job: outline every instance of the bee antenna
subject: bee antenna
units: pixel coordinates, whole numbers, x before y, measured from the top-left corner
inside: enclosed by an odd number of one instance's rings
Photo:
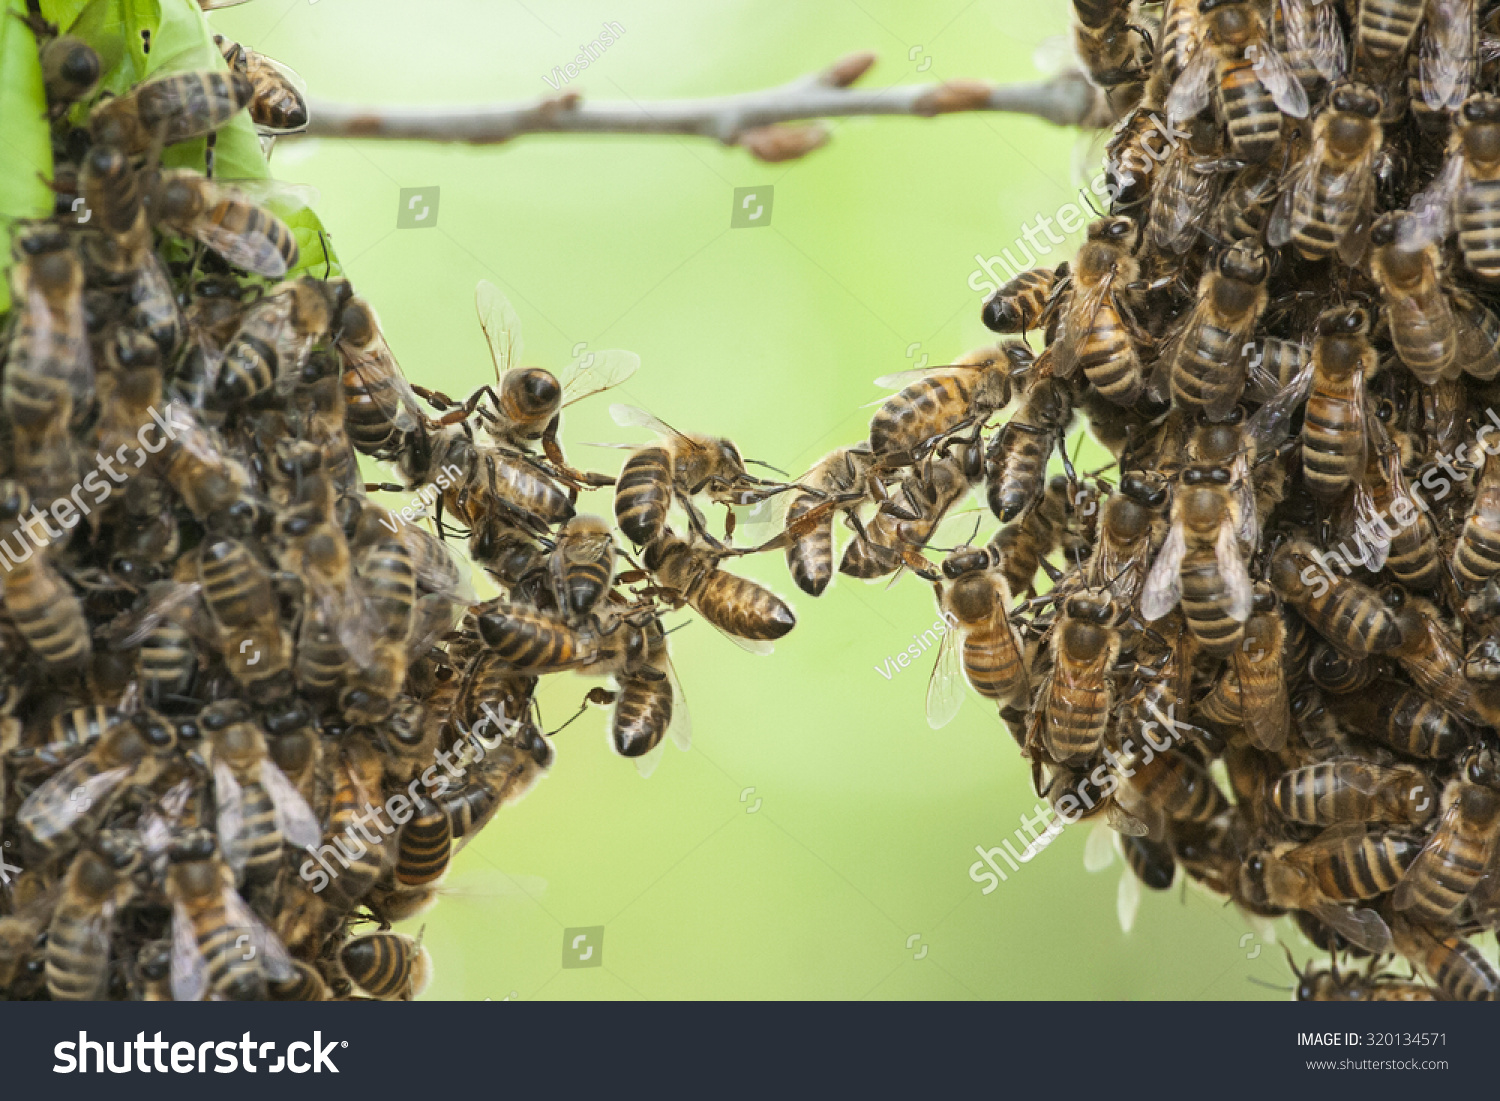
[[[1284,987],[1271,983],[1265,981],[1254,976],[1247,976],[1249,981],[1259,986],[1269,989],[1287,993],[1292,993],[1295,987]]]
[[[764,467],[782,475],[784,477],[791,477],[787,472],[767,462],[755,459],[745,459],[746,465],[755,465]]]
[[[325,282],[331,274],[331,255],[328,249],[326,238],[323,230],[319,228],[318,235],[319,239],[325,258],[325,273],[324,278]]]

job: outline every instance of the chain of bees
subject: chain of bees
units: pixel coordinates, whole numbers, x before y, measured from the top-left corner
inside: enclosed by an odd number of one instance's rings
[[[685,607],[748,649],[764,650],[796,625],[786,600],[727,567],[744,554],[782,552],[797,588],[818,598],[838,573],[870,581],[911,572],[931,583],[950,623],[927,692],[930,724],[950,722],[970,687],[998,709],[1060,819],[1092,818],[1113,830],[1135,883],[1164,891],[1182,874],[1259,919],[1288,915],[1332,960],[1299,973],[1299,998],[1496,999],[1500,978],[1472,941],[1500,924],[1500,467],[1481,444],[1500,399],[1500,96],[1500,5],[1453,0],[1073,2],[1076,53],[1123,116],[1105,153],[1110,205],[1071,264],[1023,273],[984,304],[985,325],[1012,338],[945,366],[895,376],[863,442],[834,450],[794,482],[754,477],[732,441],[678,431],[629,405],[610,408],[618,424],[655,431],[614,476],[575,468],[558,440],[563,407],[629,379],[639,359],[605,351],[559,377],[521,364],[520,326],[500,291],[481,282],[477,310],[495,360],[495,382],[460,401],[407,382],[368,305],[345,280],[300,273],[297,238],[248,186],[159,165],[163,147],[211,134],[244,109],[267,138],[305,126],[306,107],[289,72],[255,52],[221,40],[227,69],[160,74],[117,97],[94,95],[105,60],[33,13],[54,127],[58,216],[17,226],[0,395],[5,445],[0,455],[0,826],[0,992],[18,998],[411,998],[432,969],[421,941],[389,930],[433,904],[453,851],[533,786],[554,759],[534,698],[542,676],[606,677],[584,700],[609,709],[614,750],[645,765],[689,732],[663,618]],[[978,488],[1000,525],[988,542],[935,548],[937,529]],[[437,533],[413,526],[366,495],[377,490],[423,494],[436,505]],[[1115,462],[1080,476],[1066,449],[1078,413]],[[460,538],[503,595],[479,602],[447,540]],[[613,488],[613,522],[578,512],[581,494]],[[734,544],[746,511],[773,521],[765,537]],[[396,482],[365,485],[356,455],[387,464]],[[704,505],[726,509],[722,536],[712,532]]]

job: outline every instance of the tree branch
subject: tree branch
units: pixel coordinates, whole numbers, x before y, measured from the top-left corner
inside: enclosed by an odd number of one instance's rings
[[[775,162],[799,157],[827,142],[828,129],[815,119],[869,115],[900,115],[922,117],[954,112],[987,111],[1032,115],[1058,125],[1100,127],[1114,120],[1102,94],[1078,71],[1068,71],[1041,83],[997,86],[984,81],[958,79],[935,84],[893,87],[879,90],[849,88],[875,63],[874,53],[852,53],[821,73],[811,74],[780,87],[720,97],[638,103],[626,101],[585,101],[576,91],[528,102],[467,107],[360,106],[313,100],[306,136],[360,139],[409,140],[494,144],[537,133],[606,134],[671,134],[703,137],[742,147],[761,160]]]

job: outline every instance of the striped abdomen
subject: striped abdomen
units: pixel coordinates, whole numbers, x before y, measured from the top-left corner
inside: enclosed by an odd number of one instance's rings
[[[417,589],[417,574],[412,554],[406,544],[398,539],[382,539],[361,552],[356,568],[363,586],[367,606],[377,621],[384,636],[395,641],[405,641],[411,627],[413,606]]]
[[[1426,953],[1425,966],[1433,980],[1450,999],[1457,1001],[1494,1001],[1500,998],[1500,975],[1473,945],[1458,935],[1449,935],[1436,942]]]
[[[1359,655],[1387,653],[1401,642],[1401,630],[1395,619],[1372,591],[1357,583],[1341,581],[1332,585],[1324,596],[1302,603],[1298,609],[1319,634],[1344,652]]]
[[[830,513],[811,528],[806,530],[788,545],[785,552],[787,564],[793,580],[801,590],[815,597],[820,595],[830,582],[833,571],[833,515]],[[787,526],[822,503],[822,499],[811,493],[796,493],[787,508],[786,520]]]
[[[963,640],[962,665],[966,677],[976,692],[988,699],[1011,700],[1027,688],[1027,672],[1014,632],[1001,613],[992,624],[984,624],[966,632]]]
[[[71,899],[65,895],[58,903],[48,931],[45,968],[48,993],[53,1000],[94,1000],[102,995],[109,964],[109,939],[99,931],[98,926],[103,900]]]
[[[423,886],[440,880],[446,872],[450,860],[453,832],[449,814],[422,795],[416,801],[413,818],[401,827],[394,874],[397,881],[408,886]]]
[[[1419,513],[1413,523],[1397,531],[1391,539],[1386,567],[1398,581],[1411,590],[1428,591],[1436,588],[1442,580],[1442,561],[1436,534],[1428,517]],[[1385,515],[1389,515],[1388,502],[1378,501]]]
[[[1123,856],[1129,869],[1143,885],[1152,890],[1166,890],[1171,886],[1175,877],[1175,862],[1172,849],[1168,843],[1147,838],[1121,834],[1119,839]]]
[[[516,672],[541,673],[578,665],[595,656],[576,632],[549,615],[520,607],[501,607],[479,616],[478,627],[484,643]]]
[[[753,581],[719,569],[714,569],[702,578],[701,582],[689,596],[690,602],[710,623],[729,634],[750,640],[775,640],[787,634],[795,625],[795,617],[790,607],[778,596]]]
[[[217,378],[214,383],[214,400],[222,406],[233,407],[255,399],[272,387],[281,370],[281,355],[278,329],[285,321],[284,315],[276,310],[253,312],[226,347]]]
[[[1328,501],[1340,497],[1358,474],[1363,452],[1359,414],[1353,400],[1352,387],[1321,384],[1315,375],[1314,388],[1306,404],[1304,425],[1302,430],[1304,474],[1308,490],[1321,500]]]
[[[626,462],[617,481],[614,506],[616,519],[622,533],[636,545],[644,545],[653,541],[660,535],[665,526],[672,495],[672,461],[670,453],[663,447],[653,446],[637,450]]]
[[[1212,545],[1199,549],[1190,546],[1181,565],[1182,607],[1187,624],[1203,653],[1218,656],[1228,655],[1238,646],[1243,635],[1244,624],[1229,615],[1227,587],[1218,566]]]
[[[243,827],[238,843],[243,847],[246,879],[253,882],[264,882],[273,878],[280,865],[283,838],[277,822],[276,809],[268,791],[257,779],[242,783]]]
[[[225,232],[233,236],[250,236],[261,237],[270,242],[285,266],[284,271],[295,269],[299,256],[298,244],[290,229],[275,215],[253,204],[234,198],[225,198],[214,204],[203,216],[204,221],[220,227]]]
[[[1392,342],[1398,356],[1424,383],[1431,384],[1453,364],[1458,345],[1456,320],[1449,300],[1434,278],[1425,289],[1413,295],[1389,289],[1384,296]]]
[[[269,609],[274,609],[269,577],[244,543],[220,537],[203,548],[200,557],[200,574],[204,598],[219,623],[226,627],[245,627],[255,622]]]
[[[1008,524],[1037,502],[1045,490],[1044,473],[1055,442],[1054,436],[1035,426],[1017,421],[1010,421],[994,435],[986,456],[986,499],[995,516]]]
[[[1347,170],[1340,165],[1319,164],[1313,168],[1310,186],[1299,187],[1294,193],[1291,216],[1292,240],[1300,255],[1310,260],[1320,260],[1332,255],[1358,215],[1358,209],[1348,196]]]
[[[1357,901],[1376,897],[1394,889],[1420,852],[1420,843],[1393,833],[1353,835],[1315,855],[1310,864],[1313,877],[1324,894],[1333,899],[1344,901]]]
[[[1094,683],[1068,684],[1054,675],[1048,694],[1046,713],[1042,728],[1042,741],[1048,753],[1059,763],[1087,758],[1097,753],[1102,742],[1112,704],[1112,694],[1105,678],[1101,677]]]
[[[1402,54],[1410,45],[1424,10],[1424,0],[1361,0],[1355,34],[1359,52],[1369,61],[1384,64]]]
[[[1489,579],[1500,573],[1500,486],[1486,486],[1480,492],[1464,524],[1452,554],[1452,565],[1456,577],[1465,588],[1471,591],[1481,588]]]
[[[623,675],[619,680],[619,689],[611,725],[611,735],[616,752],[625,757],[643,756],[658,744],[671,724],[674,702],[670,680],[664,677],[653,679]]]
[[[158,78],[138,88],[135,93],[141,120],[168,145],[205,135],[222,126],[251,101],[254,87],[245,75],[235,72],[194,71]]]
[[[1466,265],[1480,277],[1488,279],[1500,278],[1500,178],[1484,180],[1467,178],[1455,199],[1455,220],[1458,243]]]
[[[401,408],[398,386],[394,377],[352,367],[342,375],[345,401],[345,431],[354,447],[362,453],[380,458],[388,458],[405,449],[408,433],[395,421],[395,411]]]
[[[983,323],[992,331],[999,333],[1024,333],[1038,326],[1048,298],[1056,282],[1056,274],[1053,269],[1038,268],[1024,271],[997,290],[985,304],[982,313]]]
[[[1251,162],[1264,161],[1269,157],[1279,140],[1282,116],[1269,93],[1256,74],[1253,62],[1247,59],[1223,59],[1218,64],[1219,95],[1232,151],[1237,158]]]
[[[1380,741],[1391,748],[1411,756],[1432,759],[1450,758],[1469,745],[1469,738],[1460,725],[1439,705],[1415,689],[1386,682],[1347,695],[1330,697],[1327,702],[1341,722],[1364,735]]]
[[[1241,352],[1244,333],[1227,329],[1205,317],[1201,323],[1190,328],[1173,363],[1170,379],[1173,406],[1196,410],[1211,407],[1227,408],[1237,401],[1245,385],[1244,361]]]
[[[927,375],[906,387],[884,403],[871,420],[869,442],[872,450],[877,456],[909,455],[924,442],[959,425],[968,416],[971,393],[970,380],[974,372],[952,373],[939,372]]]
[[[86,747],[98,741],[115,721],[114,714],[108,708],[97,704],[72,709],[55,716],[49,725],[47,749],[54,752],[64,752],[70,749]]]
[[[34,557],[15,566],[4,579],[4,604],[17,630],[43,663],[56,667],[65,667],[83,664],[91,655],[91,636],[80,600],[49,567]],[[31,556],[39,552],[27,551]]]
[[[1144,799],[1177,821],[1206,822],[1227,809],[1227,801],[1207,770],[1196,762],[1178,753],[1157,753],[1149,762],[1136,765],[1137,775],[1129,781]]]
[[[1117,404],[1128,406],[1134,404],[1144,386],[1144,376],[1139,358],[1111,294],[1107,295],[1093,316],[1089,331],[1081,338],[1078,361],[1088,379],[1103,397]]]
[[[856,534],[846,547],[839,566],[840,573],[866,580],[884,576],[900,568],[904,561],[899,550],[892,546],[878,541],[877,527],[883,526],[889,530],[890,523],[882,525],[883,513],[867,526],[870,538]],[[890,534],[888,530],[883,534]]]

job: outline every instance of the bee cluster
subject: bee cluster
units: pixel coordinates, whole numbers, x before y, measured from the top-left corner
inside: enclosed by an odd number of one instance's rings
[[[1139,883],[1165,890],[1180,873],[1262,919],[1287,914],[1335,963],[1301,975],[1298,997],[1497,999],[1500,977],[1471,941],[1500,923],[1500,383],[1500,5],[1462,0],[1170,0],[1163,4],[1073,0],[1073,39],[1080,62],[1119,113],[1098,192],[1109,205],[1070,264],[1025,272],[986,301],[982,319],[996,333],[1041,333],[1045,347],[1013,380],[1018,410],[984,448],[987,501],[1003,524],[984,552],[963,550],[943,562],[970,684],[999,703],[1057,816],[1106,821]],[[1115,460],[1112,475],[1044,475],[1077,410]],[[953,404],[964,428],[934,421],[916,453],[934,456],[976,446],[989,407]],[[991,570],[972,615],[963,608],[971,562]],[[1051,589],[1036,597],[1039,567]]]

